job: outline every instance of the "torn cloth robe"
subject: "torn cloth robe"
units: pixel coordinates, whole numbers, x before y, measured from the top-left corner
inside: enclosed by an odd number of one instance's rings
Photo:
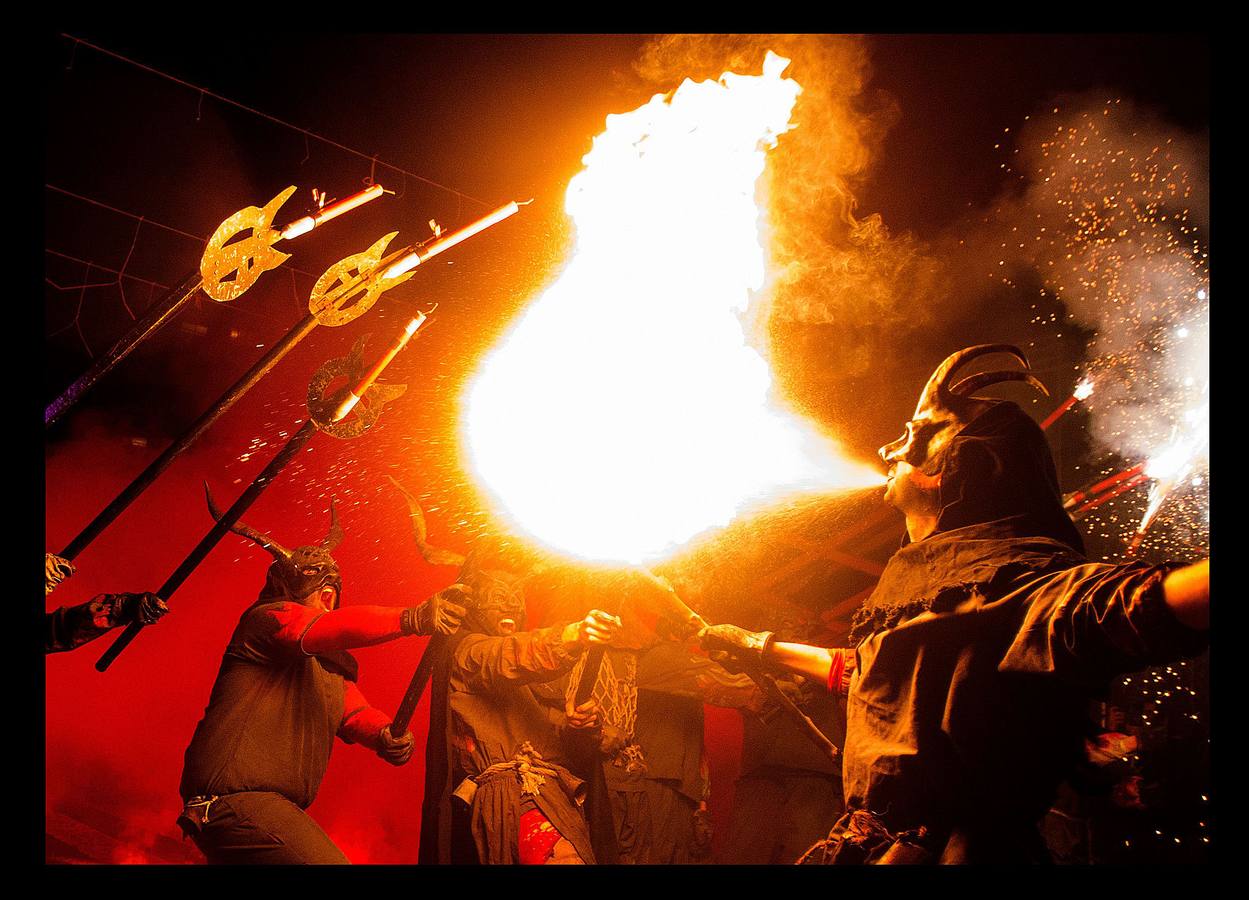
[[[458,635],[449,649],[443,690],[436,690],[432,701],[445,703],[446,762],[441,761],[437,708],[431,717],[430,744],[426,755],[434,764],[427,773],[426,812],[433,820],[423,823],[421,862],[464,862],[451,855],[453,803],[430,795],[431,781],[444,776],[441,787],[454,789],[466,778],[478,778],[492,766],[513,761],[527,742],[539,756],[543,766],[552,769],[535,795],[522,794],[520,779],[512,772],[483,777],[473,795],[470,824],[479,862],[486,864],[518,864],[518,840],[523,803],[532,802],[578,852],[584,862],[591,865],[595,860],[580,803],[581,781],[570,773],[560,733],[563,720],[563,699],[558,687],[543,691],[543,684],[558,680],[570,670],[578,657],[563,645],[561,626],[499,636],[470,633]]]

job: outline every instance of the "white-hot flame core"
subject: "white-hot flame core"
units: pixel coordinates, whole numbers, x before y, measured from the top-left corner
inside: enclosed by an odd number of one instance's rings
[[[1092,380],[1087,378],[1078,383],[1073,393],[1073,395],[1077,401],[1083,401],[1092,395],[1094,386]]]
[[[796,493],[865,487],[884,482],[877,470],[844,458],[833,441],[770,403],[771,377],[767,364],[746,341],[739,316],[765,280],[765,254],[759,238],[767,218],[755,198],[767,150],[785,130],[800,86],[781,75],[789,62],[769,53],[760,76],[724,75],[720,82],[684,83],[668,98],[660,94],[632,113],[610,116],[566,194],[566,209],[576,225],[575,253],[556,283],[541,295],[486,361],[465,399],[466,446],[476,474],[517,528],[562,551],[589,559],[636,562],[658,560],[703,531],[728,524],[743,506]]]

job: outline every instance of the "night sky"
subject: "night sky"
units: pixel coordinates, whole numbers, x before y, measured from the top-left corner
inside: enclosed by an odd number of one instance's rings
[[[296,184],[299,191],[278,216],[281,225],[306,211],[315,187],[342,198],[372,178],[396,192],[289,245],[292,260],[229,305],[201,297],[46,432],[45,548],[56,552],[301,316],[311,284],[328,265],[396,229],[399,243],[428,237],[428,219],[453,228],[507,201],[534,199],[519,215],[444,256],[383,298],[372,313],[341,329],[318,328],[76,560],[80,572],[48,599],[48,610],[107,591],[155,589],[209,527],[201,483],[232,500],[298,425],[311,372],[370,333],[367,356],[378,353],[416,310],[440,304],[428,327],[387,372],[386,380],[409,385],[370,434],[349,443],[320,435],[246,517],[287,544],[313,542],[325,533],[329,497],[336,496],[348,538],[336,555],[345,573],[344,602],[408,605],[450,582],[455,571],[424,565],[411,545],[406,508],[384,477],[392,474],[424,497],[432,536],[458,549],[482,522],[455,449],[456,398],[475,362],[559,266],[570,239],[562,193],[608,113],[629,111],[677,83],[657,84],[636,66],[651,35],[189,35],[176,40],[84,30],[73,36],[360,152],[347,152],[59,35],[44,38],[45,403],[50,402],[129,326],[132,317],[198,264],[203,241],[228,214]],[[850,42],[867,64],[851,105],[873,128],[866,165],[847,179],[860,218],[876,213],[891,232],[939,252],[1017,188],[1003,161],[1019,128],[1054,107],[1122,97],[1180,139],[1204,146],[1210,115],[1209,39],[1182,35],[892,35]],[[146,633],[102,676],[91,666],[112,638],[47,660],[46,809],[50,817],[77,804],[110,809],[133,855],[113,861],[157,860],[155,834],[173,835],[182,751],[201,714],[228,635],[261,584],[268,557],[239,538],[223,540],[171,602],[174,614]],[[1015,294],[996,292],[931,301],[906,331],[880,321],[773,319],[768,330],[782,394],[864,458],[895,436],[931,366],[957,347],[992,340],[1032,341],[1037,369],[1056,379],[1055,402],[1071,390],[1062,380],[1084,359],[1087,332],[1038,329]],[[420,754],[398,771],[358,747],[338,747],[312,814],[354,862],[401,863],[415,860],[422,779]],[[361,650],[362,690],[376,706],[393,711],[419,654],[417,641]],[[1090,457],[1089,440],[1074,429],[1052,435],[1066,490]],[[720,804],[732,781],[732,750],[718,756]],[[857,341],[859,364],[833,362],[838,347]],[[425,705],[412,725],[423,748]],[[911,353],[886,352],[904,338]]]

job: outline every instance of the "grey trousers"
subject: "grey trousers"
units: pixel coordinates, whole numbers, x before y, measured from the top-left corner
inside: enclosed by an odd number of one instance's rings
[[[212,802],[202,826],[184,816],[179,818],[179,824],[204,854],[211,865],[346,865],[351,863],[309,815],[281,794],[266,792],[242,792],[222,796]]]

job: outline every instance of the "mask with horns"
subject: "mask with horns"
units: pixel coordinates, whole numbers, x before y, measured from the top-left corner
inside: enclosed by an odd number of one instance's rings
[[[469,613],[464,621],[464,630],[494,635],[509,634],[525,629],[526,613],[525,587],[533,576],[545,569],[545,565],[531,552],[525,549],[517,542],[498,536],[487,536],[476,539],[472,551],[466,555],[430,544],[424,515],[417,498],[394,478],[389,478],[405,497],[409,508],[414,540],[422,557],[432,565],[454,565],[460,568],[457,581],[468,586],[471,592],[463,599]]]
[[[341,602],[342,585],[340,569],[330,553],[343,539],[344,533],[338,521],[333,501],[331,501],[331,522],[328,534],[318,545],[308,545],[287,549],[267,535],[239,521],[230,526],[230,530],[249,539],[266,550],[275,559],[268,571],[263,596],[284,596],[290,600],[301,601],[326,586],[334,586],[338,592],[338,602]],[[210,513],[216,521],[220,521],[222,515],[214,503],[211,492],[205,482],[206,496]]]
[[[1019,348],[1008,344],[984,344],[963,349],[947,357],[936,369],[925,386],[912,418],[906,425],[905,432],[899,439],[880,448],[878,452],[887,466],[904,461],[928,476],[936,473],[942,453],[953,439],[978,417],[1001,401],[973,397],[975,392],[993,384],[1006,381],[1024,381],[1048,396],[1046,388],[1032,373],[1026,356]],[[950,382],[957,370],[974,358],[993,353],[1009,353],[1022,364],[1023,369],[984,372],[966,377],[951,386]]]

